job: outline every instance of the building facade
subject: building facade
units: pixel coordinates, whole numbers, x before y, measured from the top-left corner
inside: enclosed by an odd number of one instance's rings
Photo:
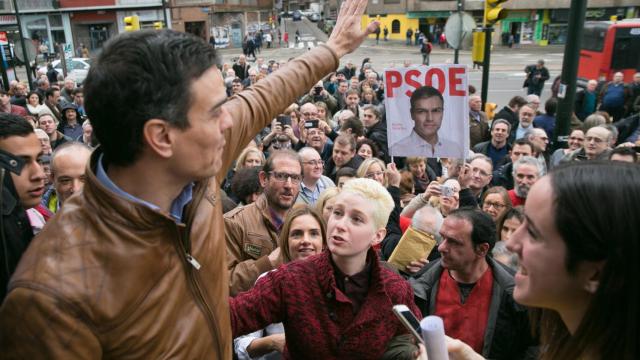
[[[543,46],[551,44],[565,44],[568,27],[570,0],[512,0],[503,3],[502,7],[508,10],[508,16],[494,26],[493,42],[507,45],[510,35],[517,44],[534,44]],[[405,40],[408,28],[415,34],[416,29],[429,36],[431,40],[437,43],[439,36],[443,31],[448,17],[457,11],[457,1],[443,0],[370,0],[366,14],[362,19],[363,26],[376,19],[381,22],[381,27],[389,29],[389,39]],[[619,19],[640,17],[640,5],[637,0],[593,0],[588,2],[586,20],[610,20],[613,15]],[[473,16],[478,26],[482,26],[484,7],[484,0],[462,0],[464,11]]]

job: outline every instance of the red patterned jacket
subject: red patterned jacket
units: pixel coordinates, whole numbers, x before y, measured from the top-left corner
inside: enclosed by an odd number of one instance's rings
[[[241,335],[263,328],[272,323],[282,322],[285,328],[286,344],[283,359],[378,359],[385,351],[388,341],[396,336],[407,332],[392,312],[392,305],[406,304],[420,320],[421,315],[413,300],[413,292],[409,284],[397,274],[380,266],[377,256],[371,248],[367,255],[368,259],[373,256],[370,285],[367,296],[358,313],[354,315],[350,300],[337,288],[329,250],[306,261],[298,261],[286,264],[260,278],[252,289],[230,299],[231,317],[234,338]]]

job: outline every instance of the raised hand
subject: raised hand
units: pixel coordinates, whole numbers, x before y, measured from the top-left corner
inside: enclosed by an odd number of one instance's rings
[[[357,49],[366,37],[377,29],[380,24],[376,21],[372,22],[363,30],[361,26],[361,19],[369,0],[343,0],[338,16],[336,24],[326,44],[335,51],[339,58]]]

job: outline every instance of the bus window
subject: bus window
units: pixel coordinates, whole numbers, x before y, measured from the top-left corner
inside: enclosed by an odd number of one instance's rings
[[[640,53],[640,28],[617,28],[616,31],[613,53],[611,68],[614,69],[640,69],[640,56],[637,55]]]
[[[582,49],[585,50],[599,52],[603,51],[608,25],[604,24],[589,24],[583,29],[583,34]]]

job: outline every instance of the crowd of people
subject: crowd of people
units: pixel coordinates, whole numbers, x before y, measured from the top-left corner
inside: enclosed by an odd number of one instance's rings
[[[126,33],[108,43],[93,65],[82,89],[70,78],[52,84],[45,74],[38,78],[35,91],[27,93],[25,84],[14,83],[9,92],[0,92],[0,183],[2,187],[2,274],[0,286],[0,347],[8,358],[92,358],[97,357],[259,359],[424,359],[426,355],[392,312],[392,305],[405,304],[418,318],[434,314],[443,318],[451,359],[513,359],[634,358],[639,355],[637,273],[640,176],[637,154],[640,148],[639,100],[640,72],[631,84],[622,84],[618,74],[597,93],[591,82],[577,98],[567,149],[554,149],[556,96],[540,104],[539,92],[514,97],[497,114],[486,114],[472,85],[469,89],[469,147],[466,158],[391,157],[387,140],[383,80],[370,57],[357,66],[349,60],[339,67],[341,57],[357,48],[367,35],[379,31],[375,22],[363,30],[360,21],[367,0],[346,0],[329,41],[288,62],[257,60],[251,65],[243,54],[235,63],[221,63],[213,47],[190,35],[169,30]],[[414,242],[423,252],[405,250]],[[542,71],[540,62],[528,71]]]

